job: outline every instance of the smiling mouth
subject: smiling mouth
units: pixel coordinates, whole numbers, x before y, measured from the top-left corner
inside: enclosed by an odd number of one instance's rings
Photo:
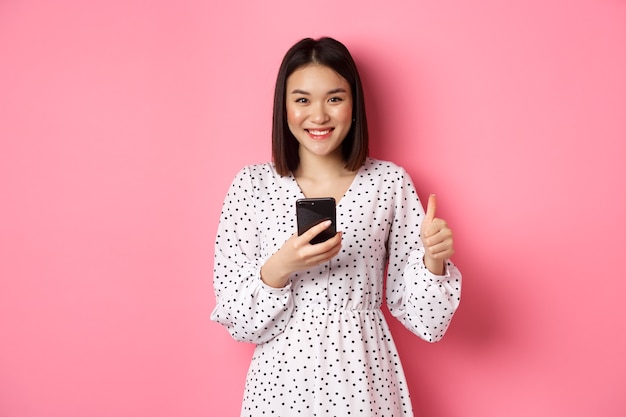
[[[333,128],[327,128],[329,129],[319,130],[305,129],[306,132],[315,137],[321,137],[325,136],[329,134],[333,131]]]

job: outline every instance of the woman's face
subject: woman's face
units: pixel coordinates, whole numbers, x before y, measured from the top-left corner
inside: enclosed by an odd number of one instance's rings
[[[315,64],[311,64],[300,68],[292,73],[287,79],[286,92],[286,108],[288,125],[291,132],[300,144],[300,153],[301,159],[307,153],[317,156],[334,156],[341,155],[341,144],[352,126],[352,94],[349,83],[341,76],[329,67]]]

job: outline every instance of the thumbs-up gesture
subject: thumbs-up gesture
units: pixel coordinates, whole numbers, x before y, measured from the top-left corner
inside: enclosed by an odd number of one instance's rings
[[[425,217],[421,225],[420,235],[425,250],[424,265],[434,274],[441,275],[445,272],[444,262],[454,254],[452,231],[444,220],[436,217],[436,196],[432,193],[429,198]]]

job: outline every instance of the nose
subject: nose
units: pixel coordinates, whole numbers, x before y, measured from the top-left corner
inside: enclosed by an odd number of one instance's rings
[[[311,121],[317,124],[322,124],[328,121],[329,117],[324,103],[317,103],[311,107],[311,112],[310,117]]]

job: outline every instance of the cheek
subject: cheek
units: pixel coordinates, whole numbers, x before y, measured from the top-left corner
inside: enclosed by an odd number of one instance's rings
[[[353,105],[349,104],[348,105],[337,107],[334,116],[335,119],[340,120],[345,122],[350,121],[351,123],[352,115],[352,106]]]
[[[288,106],[286,110],[288,124],[291,125],[298,123],[302,118],[302,111],[296,108],[290,107]]]

